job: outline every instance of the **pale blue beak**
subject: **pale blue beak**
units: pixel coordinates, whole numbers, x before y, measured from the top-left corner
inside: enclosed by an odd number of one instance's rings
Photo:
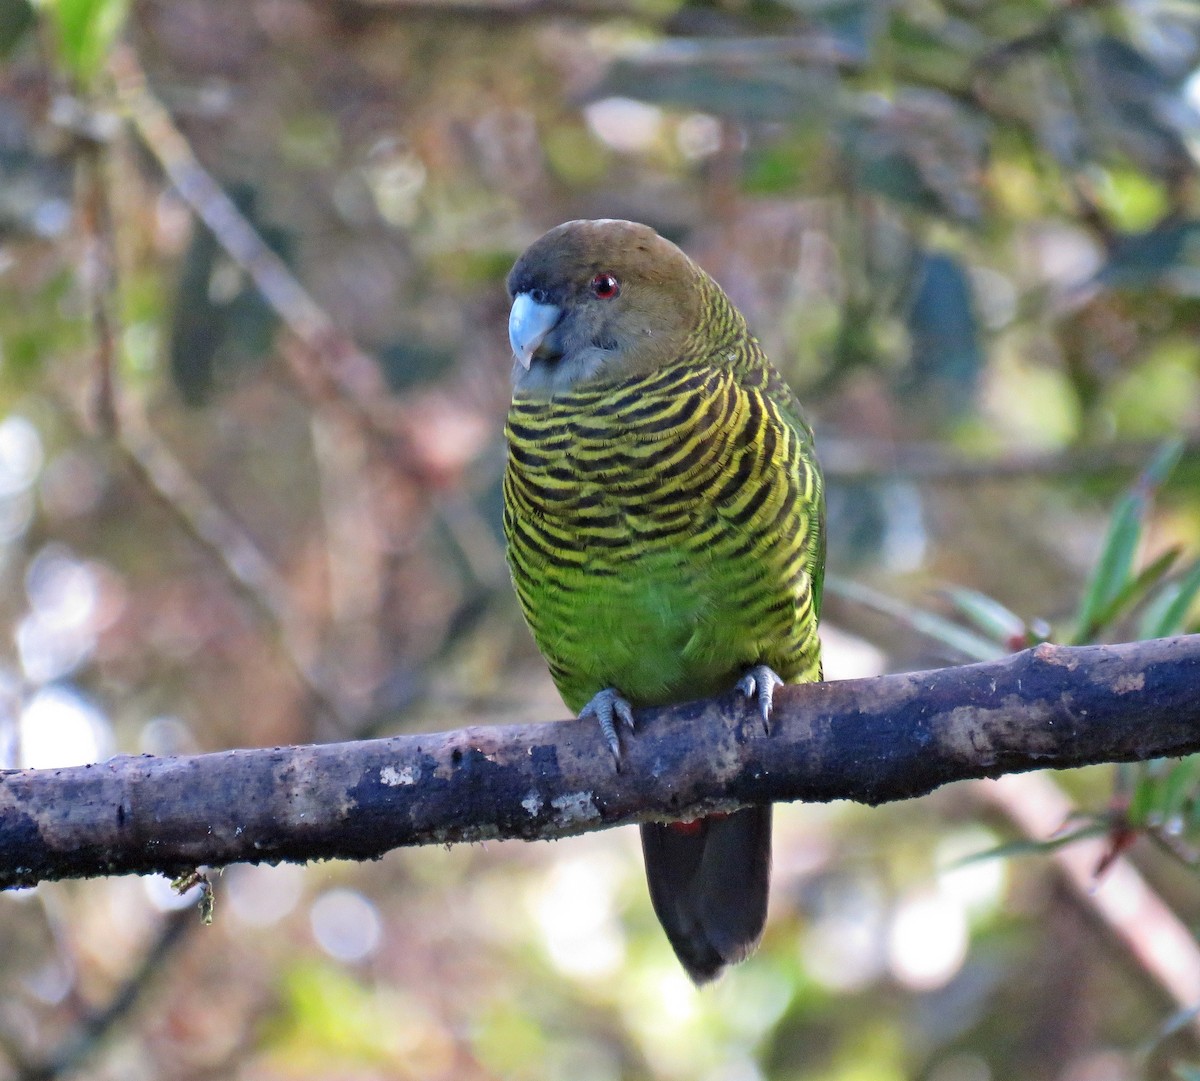
[[[528,293],[520,293],[513,300],[509,320],[509,339],[515,357],[522,367],[528,370],[534,355],[547,335],[559,323],[563,313],[559,306],[535,302]]]

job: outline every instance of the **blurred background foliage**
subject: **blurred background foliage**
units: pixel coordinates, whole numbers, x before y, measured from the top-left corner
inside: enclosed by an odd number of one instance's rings
[[[508,371],[503,273],[541,230],[573,216],[636,217],[682,243],[726,286],[810,408],[829,480],[830,579],[824,635],[831,677],[992,658],[1037,640],[1109,640],[1198,629],[1200,572],[1200,5],[1186,0],[45,0],[0,0],[0,613],[0,765],[60,766],[122,752],[178,753],[562,715],[509,591],[497,521]],[[1093,1081],[1200,1077],[1197,763],[1189,760],[954,787],[907,806],[782,806],[771,922],[760,954],[702,994],[688,986],[650,914],[632,830],[563,842],[398,852],[375,864],[232,869],[217,878],[213,927],[163,882],[126,879],[58,884],[0,896],[0,1077],[903,1081]]]

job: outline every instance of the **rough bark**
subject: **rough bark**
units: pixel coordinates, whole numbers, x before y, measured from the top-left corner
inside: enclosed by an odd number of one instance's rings
[[[623,768],[617,772],[594,721],[475,728],[350,743],[234,751],[175,758],[121,756],[86,767],[0,772],[0,887],[26,886],[42,880],[132,872],[176,874],[200,866],[335,858],[374,859],[397,846],[504,838],[548,839],[645,820],[685,818],[764,801],[849,799],[873,804],[919,796],[947,782],[1034,769],[1175,756],[1200,751],[1200,634],[1124,645],[1070,648],[1043,645],[995,663],[780,689],[769,735],[752,707],[734,697],[639,712],[637,735],[626,739]]]

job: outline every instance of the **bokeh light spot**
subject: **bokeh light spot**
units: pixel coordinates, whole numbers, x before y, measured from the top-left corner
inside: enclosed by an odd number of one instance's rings
[[[343,888],[335,888],[322,893],[313,903],[310,912],[310,921],[313,934],[319,946],[330,956],[345,962],[357,962],[366,959],[377,949],[382,936],[382,927],[376,907],[359,892]]]
[[[303,868],[290,864],[281,864],[276,867],[245,865],[231,866],[224,876],[226,901],[234,917],[250,927],[266,927],[274,925],[290,914],[297,906],[302,895],[305,876]]]
[[[663,117],[662,111],[657,107],[625,97],[609,97],[596,102],[586,107],[584,112],[587,123],[597,138],[615,150],[627,153],[645,151],[652,147],[659,138]]]
[[[68,686],[52,685],[39,690],[22,709],[19,722],[21,765],[26,768],[59,768],[96,762],[111,753],[111,730],[104,715],[76,691]]]
[[[546,951],[555,967],[564,974],[584,979],[610,976],[622,965],[625,955],[625,941],[614,912],[614,885],[619,876],[613,861],[597,858],[594,852],[589,857],[564,860],[552,866],[534,901],[534,912]]]
[[[34,482],[43,464],[44,454],[41,439],[34,425],[27,419],[19,415],[11,415],[0,422],[0,497],[28,489]]]
[[[888,937],[888,961],[891,972],[899,982],[912,989],[923,991],[933,990],[947,984],[960,969],[965,959],[968,942],[968,931],[965,913],[961,904],[941,893],[932,892],[915,894],[903,900],[894,914]]]

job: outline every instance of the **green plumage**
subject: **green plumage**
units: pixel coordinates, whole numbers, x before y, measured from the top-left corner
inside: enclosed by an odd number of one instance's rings
[[[601,688],[616,687],[635,707],[709,696],[727,690],[749,666],[765,662],[789,683],[820,678],[817,626],[822,566],[821,485],[808,428],[790,391],[769,364],[734,308],[710,278],[702,318],[675,363],[647,375],[572,391],[551,399],[514,397],[506,431],[510,450],[504,488],[509,561],[522,610],[568,707],[578,712]]]
[[[628,234],[618,235],[616,251],[587,235],[580,275],[613,267],[634,304],[655,312],[656,295],[686,297],[689,311],[668,351],[643,364],[636,357],[639,339],[610,365],[565,388],[522,390],[520,370],[506,430],[509,454],[504,483],[504,521],[509,563],[523,613],[566,704],[576,712],[608,687],[639,708],[726,693],[750,667],[767,664],[786,682],[814,681],[822,676],[817,628],[823,568],[822,487],[809,428],[790,389],[769,363],[736,309],[713,280],[659,237],[647,242],[651,267],[669,254],[673,268],[640,291],[647,258],[628,261]],[[513,271],[510,289],[534,281],[539,297],[552,295],[559,250],[538,254],[534,248]],[[742,942],[707,965],[684,963],[701,980],[752,946]],[[621,340],[615,315],[589,334],[599,344]],[[757,817],[769,860],[769,808]],[[672,318],[685,302],[671,299]],[[552,350],[548,363],[563,363]]]

